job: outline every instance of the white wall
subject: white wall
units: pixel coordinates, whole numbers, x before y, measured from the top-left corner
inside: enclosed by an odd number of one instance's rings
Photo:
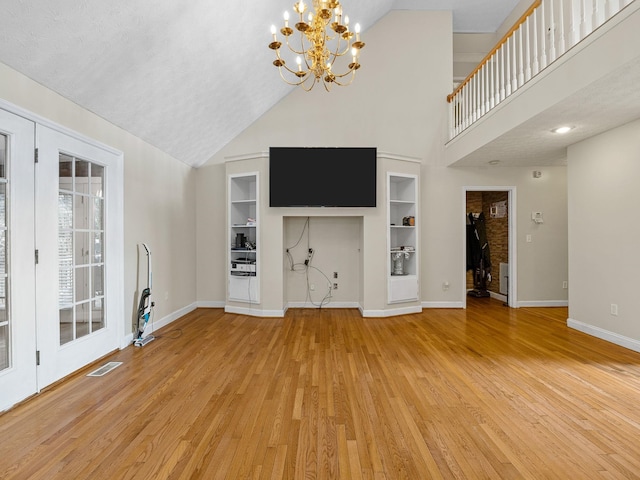
[[[124,270],[123,287],[126,311],[117,315],[125,325],[125,332],[131,332],[135,320],[139,291],[146,286],[146,256],[138,251],[138,243],[145,242],[152,248],[153,268],[153,298],[156,303],[154,320],[170,319],[194,304],[196,298],[195,239],[195,177],[194,170],[143,141],[25,77],[7,66],[0,64],[0,98],[38,115],[123,152],[124,156]],[[138,278],[138,262],[142,270]]]
[[[638,183],[640,176],[640,119],[572,146],[568,150],[569,225],[569,280],[570,290],[569,307],[570,325],[635,349],[640,351],[640,314],[638,308],[638,297],[640,290],[640,257],[638,253],[640,233],[637,217],[640,198]],[[611,315],[611,304],[618,305],[618,316]]]

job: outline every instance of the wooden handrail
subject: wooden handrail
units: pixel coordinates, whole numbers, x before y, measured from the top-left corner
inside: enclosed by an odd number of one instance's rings
[[[466,78],[452,93],[447,96],[447,102],[451,102],[456,95],[487,62],[497,51],[511,36],[541,4],[542,0],[535,0],[534,2],[523,14],[492,49]]]

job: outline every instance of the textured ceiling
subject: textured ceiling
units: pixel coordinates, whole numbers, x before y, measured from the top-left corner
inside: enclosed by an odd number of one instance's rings
[[[206,0],[191,0],[187,2],[152,2],[148,0],[3,0],[0,18],[0,61],[85,108],[139,137],[185,163],[200,166],[294,88],[284,84],[274,72],[267,44],[270,39],[269,25],[280,22],[282,12],[293,5],[293,0],[265,0],[250,3],[237,1],[217,3]],[[358,21],[365,31],[391,9],[453,10],[454,31],[479,31],[494,32],[518,2],[514,0],[354,0],[345,0],[342,5],[354,23]]]

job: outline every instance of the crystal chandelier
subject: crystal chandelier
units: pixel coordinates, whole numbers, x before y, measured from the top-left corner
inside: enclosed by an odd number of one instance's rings
[[[343,16],[339,0],[312,0],[314,12],[309,12],[305,23],[304,16],[308,6],[301,0],[292,7],[299,16],[299,20],[295,25],[300,41],[299,47],[292,44],[294,30],[289,25],[289,11],[284,12],[284,27],[280,29],[291,56],[296,55],[297,68],[289,68],[281,54],[282,43],[278,41],[275,26],[271,26],[273,40],[268,47],[276,52],[276,59],[273,63],[278,69],[283,80],[290,85],[301,86],[307,91],[311,90],[316,83],[322,83],[328,92],[332,84],[343,86],[350,85],[354,78],[356,70],[360,68],[358,61],[359,53],[365,44],[360,39],[360,24],[355,24],[355,34],[349,30],[349,16]],[[333,71],[336,59],[351,54],[351,61],[342,72]]]

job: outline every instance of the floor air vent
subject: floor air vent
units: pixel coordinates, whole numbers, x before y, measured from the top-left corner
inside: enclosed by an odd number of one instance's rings
[[[87,376],[92,377],[98,377],[103,376],[105,375],[119,366],[124,362],[109,362],[104,365],[96,370],[88,374]]]

